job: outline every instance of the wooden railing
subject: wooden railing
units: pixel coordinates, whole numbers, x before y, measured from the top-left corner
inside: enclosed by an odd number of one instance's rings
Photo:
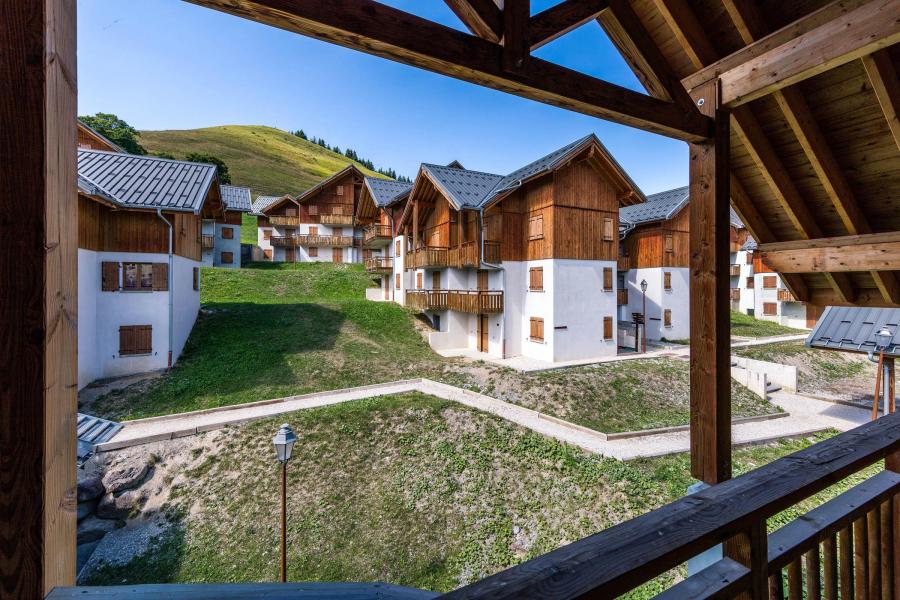
[[[372,245],[378,243],[384,244],[389,243],[392,236],[392,230],[390,225],[372,224],[365,228],[363,234],[363,243],[366,245]]]
[[[781,302],[795,302],[796,300],[792,293],[788,289],[782,288],[777,290],[777,300]]]
[[[319,214],[319,221],[321,224],[334,225],[354,225],[354,219],[353,215],[333,214]]]
[[[270,241],[271,245],[275,247],[295,247],[299,245],[298,236],[271,236]]]
[[[296,226],[300,224],[300,218],[297,216],[291,216],[273,215],[268,217],[269,222],[271,225]]]
[[[393,259],[389,257],[372,257],[365,260],[365,268],[367,272],[391,272],[393,268]]]
[[[500,242],[484,240],[484,250],[483,261],[492,264],[499,264],[501,261],[501,251]]]
[[[202,234],[201,237],[201,247],[204,249],[210,249],[214,248],[214,241],[215,243],[214,235]]]
[[[730,265],[730,275],[731,277],[735,277],[740,276],[740,265]]]
[[[790,598],[801,598],[804,584],[809,598],[820,598],[819,592],[824,589],[827,598],[837,598],[836,590],[842,590],[842,598],[865,598],[897,598],[900,593],[897,580],[900,536],[896,535],[900,506],[900,413],[894,413],[742,475],[439,597],[446,600],[615,598],[647,582],[724,541],[724,557],[657,596],[664,599],[758,598],[783,598],[783,571],[786,567]],[[887,456],[887,469],[767,535],[767,519],[879,461]]]
[[[633,266],[633,262],[631,257],[626,255],[618,256],[617,265],[617,270],[621,271],[625,271],[630,270]]]
[[[479,249],[475,242],[465,242],[461,244],[450,248],[449,253],[449,265],[457,268],[472,267],[478,267],[480,263],[479,260]]]
[[[422,247],[413,252],[407,253],[405,267],[410,268],[443,267],[448,266],[448,257],[449,249],[445,247]]]
[[[446,310],[448,307],[448,290],[408,290],[406,293],[406,304],[414,308],[436,310]]]
[[[503,292],[492,290],[449,290],[449,308],[453,310],[477,314],[482,313],[497,313],[503,311]]]
[[[628,288],[621,288],[617,290],[617,305],[628,305]]]
[[[299,235],[295,236],[298,240],[299,244],[303,246],[353,246],[354,237],[350,236],[318,235],[308,235]]]

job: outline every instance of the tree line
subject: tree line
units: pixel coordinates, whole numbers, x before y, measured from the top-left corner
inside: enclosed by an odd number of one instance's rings
[[[375,167],[373,161],[359,156],[355,150],[348,148],[342,151],[337,145],[333,146],[329,145],[323,138],[308,137],[304,130],[300,129],[289,133],[299,138],[310,142],[335,153],[340,154],[356,162],[369,169],[392,179],[403,182],[411,182],[409,177],[402,175],[398,175],[394,169],[390,168]]]

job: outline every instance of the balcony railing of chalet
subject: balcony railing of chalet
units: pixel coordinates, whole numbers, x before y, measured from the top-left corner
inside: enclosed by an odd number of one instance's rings
[[[363,232],[363,243],[368,246],[375,245],[385,245],[389,244],[392,236],[392,230],[390,225],[377,224],[373,224],[366,227]]]
[[[406,293],[406,304],[414,308],[435,310],[446,310],[448,307],[448,290],[408,290]]]
[[[796,300],[792,293],[788,289],[782,288],[777,290],[777,300],[781,302],[796,302]]]
[[[617,305],[628,305],[628,288],[621,288],[617,290]]]
[[[449,290],[449,309],[458,311],[477,314],[482,313],[496,313],[503,312],[504,304],[503,292],[494,290]]]
[[[365,264],[365,268],[367,272],[376,272],[380,273],[391,272],[393,268],[393,258],[389,257],[371,257],[366,259]]]
[[[423,247],[407,254],[405,265],[408,268],[445,267],[448,266],[448,257],[449,249],[446,247]]]
[[[354,241],[353,236],[315,235],[305,234],[307,235],[296,235],[299,245],[306,246],[352,246]]]
[[[201,237],[201,245],[202,249],[210,249],[214,248],[214,235],[202,234]]]
[[[273,247],[295,247],[299,245],[299,241],[296,236],[273,236],[270,238],[270,242]]]
[[[657,599],[784,598],[785,571],[789,598],[802,598],[805,586],[808,598],[884,598],[897,598],[900,591],[900,534],[900,412],[896,412],[679,500],[444,595],[441,600],[478,600],[616,598],[724,542],[724,557],[661,593]],[[210,597],[246,600],[269,597],[274,585],[212,585],[129,586],[94,588],[55,588],[47,600],[74,600],[102,590],[104,598],[112,600],[164,597],[176,600]],[[768,534],[768,520],[835,484],[885,459],[885,468],[828,501]],[[328,598],[375,598],[336,590]]]
[[[334,225],[353,225],[355,221],[353,215],[333,214],[319,214],[319,220],[321,224]]]
[[[740,289],[738,288],[731,288],[730,291],[730,300],[735,302],[740,301]]]
[[[270,224],[273,225],[292,226],[296,226],[300,224],[300,218],[296,216],[271,215],[268,218]]]
[[[730,265],[730,275],[731,277],[735,277],[740,276],[740,265]]]
[[[621,271],[625,271],[630,270],[633,266],[633,262],[631,257],[627,255],[623,255],[618,257],[617,264],[617,270]]]

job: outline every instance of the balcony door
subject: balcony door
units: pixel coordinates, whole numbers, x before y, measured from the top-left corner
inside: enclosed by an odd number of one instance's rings
[[[285,262],[292,263],[296,262],[296,253],[294,247],[285,247]]]
[[[442,289],[441,286],[441,275],[440,271],[434,271],[432,277],[432,290],[438,290]]]
[[[477,270],[477,290],[482,291],[488,290],[488,270]]]
[[[384,300],[390,300],[390,277],[386,275],[382,277],[383,285]]]
[[[487,314],[478,314],[478,324],[477,333],[478,343],[477,348],[479,352],[487,352],[489,343],[488,341],[489,323],[489,318]]]
[[[339,263],[343,262],[343,249],[339,247],[333,247],[332,257],[333,263]]]

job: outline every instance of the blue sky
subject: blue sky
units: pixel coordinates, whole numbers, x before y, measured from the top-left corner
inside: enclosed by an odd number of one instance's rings
[[[349,146],[376,163],[413,177],[420,162],[446,163],[454,159],[475,170],[506,173],[588,133],[594,131],[645,192],[651,193],[687,184],[688,154],[684,143],[491,90],[231,16],[177,0],[78,0],[78,64],[79,114],[112,111],[139,129],[183,129],[228,124],[262,124],[287,130],[302,129],[344,149]],[[642,88],[597,24],[591,23],[536,51],[538,57],[638,90]],[[461,30],[462,26],[441,0],[388,0],[388,4]],[[554,4],[555,0],[532,0],[533,12]]]

